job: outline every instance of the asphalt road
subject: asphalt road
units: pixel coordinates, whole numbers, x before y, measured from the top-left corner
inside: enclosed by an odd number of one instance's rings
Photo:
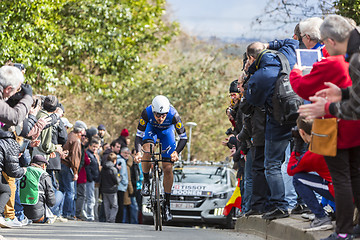
[[[262,240],[263,238],[243,233],[236,232],[232,230],[193,228],[166,226],[165,225],[162,232],[156,231],[152,225],[115,224],[106,223],[75,221],[70,221],[66,223],[56,223],[52,225],[44,224],[34,224],[22,228],[12,229],[1,228],[0,233],[4,239],[10,240],[11,239],[65,239],[86,239],[88,240],[93,239],[97,240],[112,239],[133,239],[180,240],[205,240],[223,240]]]

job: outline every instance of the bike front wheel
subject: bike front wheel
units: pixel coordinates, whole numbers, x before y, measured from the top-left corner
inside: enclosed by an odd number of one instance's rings
[[[162,231],[162,215],[161,211],[162,209],[160,197],[160,182],[159,169],[156,169],[155,172],[155,200],[156,210],[154,214],[155,216],[155,229],[161,231]]]

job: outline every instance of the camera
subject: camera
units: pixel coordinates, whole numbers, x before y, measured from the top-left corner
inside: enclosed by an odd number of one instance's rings
[[[297,127],[298,126],[296,126],[292,128],[292,137],[295,138],[301,138],[299,131]]]
[[[23,90],[22,86],[25,84],[22,84],[21,86],[21,90],[16,93],[10,97],[7,101],[8,105],[11,107],[13,107],[24,97],[25,93]]]
[[[233,132],[232,128],[228,128],[225,133],[227,135],[231,135]]]

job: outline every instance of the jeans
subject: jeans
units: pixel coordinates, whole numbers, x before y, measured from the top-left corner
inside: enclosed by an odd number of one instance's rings
[[[114,222],[118,223],[122,223],[123,218],[124,206],[124,193],[126,192],[122,191],[119,191],[118,189],[117,193],[118,209],[118,211],[116,217],[116,221]],[[104,206],[105,208],[105,205]]]
[[[293,182],[296,190],[304,201],[310,210],[314,213],[317,218],[321,218],[325,216],[324,208],[319,204],[318,200],[315,195],[314,191],[318,193],[322,196],[333,201],[334,199],[329,190],[328,186],[329,182],[317,175],[314,175],[310,173],[301,172],[303,173],[296,173],[293,178]]]
[[[84,209],[85,213],[85,217],[86,216],[88,220],[95,220],[94,212],[95,200],[95,182],[93,181],[91,182],[87,182],[86,185],[86,197]]]
[[[265,170],[265,174],[269,187],[271,195],[270,198],[270,203],[273,208],[277,208],[287,212],[288,204],[285,200],[285,188],[283,179],[281,171],[281,167],[284,157],[285,151],[290,141],[286,140],[275,141],[271,140],[265,140],[265,159],[264,164]]]
[[[355,148],[343,149],[337,149],[337,155],[334,157],[325,157],[325,160],[328,166],[333,182],[335,193],[336,215],[336,233],[353,233],[353,219],[354,201],[357,208],[360,209],[360,147],[353,147]]]
[[[297,199],[298,197],[293,184],[293,177],[288,175],[287,170],[289,160],[291,155],[290,144],[291,143],[289,143],[286,149],[285,154],[285,160],[282,165],[281,168],[282,175],[284,183],[285,191],[285,200],[288,204],[290,209],[293,209],[297,203]]]
[[[95,185],[94,192],[95,203],[94,210],[94,219],[95,221],[99,221],[99,213],[98,215],[99,211],[99,187],[96,187]]]
[[[252,179],[252,155],[250,150],[247,155],[245,164],[244,173],[244,193],[243,198],[242,211],[245,212],[249,211],[251,206],[252,190],[253,186]]]
[[[138,224],[138,207],[137,202],[135,197],[130,197],[131,201],[131,204],[126,206],[124,206],[123,223]]]
[[[59,173],[59,187],[60,191],[64,193],[64,201],[62,215],[66,217],[67,216],[75,216],[75,212],[74,209],[75,205],[74,201],[75,193],[75,184],[73,180],[73,174],[69,167],[63,164],[61,164],[61,170]]]
[[[86,183],[80,183],[82,184],[77,184],[76,207],[76,212],[75,216],[78,218],[83,217],[81,216],[85,214],[82,214],[84,209],[86,193]]]
[[[55,193],[55,200],[56,198],[55,205],[52,207],[50,207],[51,212],[56,216],[61,216],[61,212],[62,212],[61,210],[63,205],[64,199],[64,194],[62,192],[55,189],[54,191]]]
[[[105,212],[106,220],[107,222],[114,223],[117,215],[118,210],[117,199],[117,193],[108,194],[104,193],[103,194],[104,212]]]
[[[20,221],[24,220],[25,217],[24,213],[24,209],[22,205],[21,206],[19,190],[20,190],[20,179],[16,179],[16,184],[15,201],[15,207],[14,205],[15,210],[15,214],[18,220]]]
[[[253,185],[252,192],[251,209],[255,211],[264,212],[266,211],[266,209],[270,193],[269,187],[267,181],[265,177],[264,158],[264,146],[257,146],[252,149],[253,158],[252,159],[252,181]]]

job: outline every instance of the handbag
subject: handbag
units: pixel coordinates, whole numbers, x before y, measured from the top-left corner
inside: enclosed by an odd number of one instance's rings
[[[313,123],[312,130],[311,139],[309,148],[310,152],[325,156],[329,156],[334,157],[337,153],[337,141],[338,125],[337,118],[328,118],[324,119],[315,119]]]

